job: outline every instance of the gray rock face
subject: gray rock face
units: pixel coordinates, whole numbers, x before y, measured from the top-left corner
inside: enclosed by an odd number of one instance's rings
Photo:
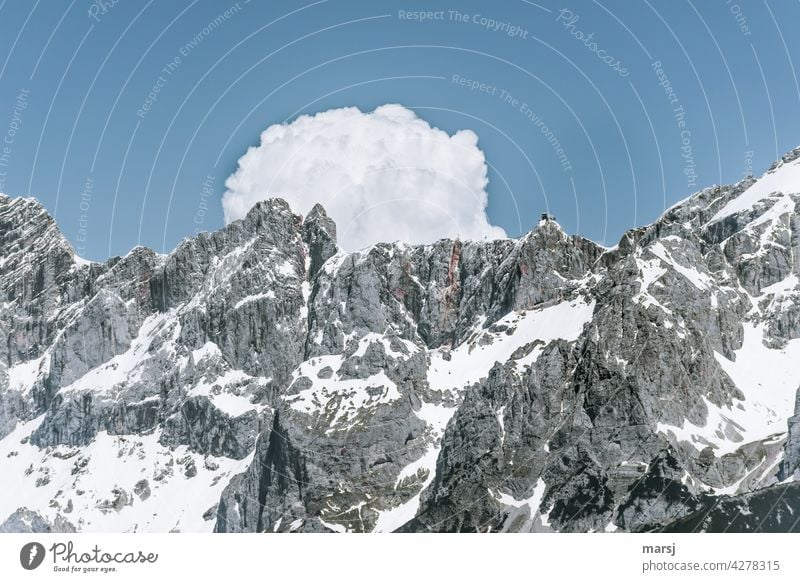
[[[800,471],[800,389],[798,389],[795,404],[794,415],[788,419],[788,429],[787,436],[784,448],[785,454],[777,477],[781,481],[795,477]]]
[[[791,482],[761,489],[750,493],[717,499],[709,499],[695,512],[660,527],[656,530],[670,533],[677,532],[744,533],[800,533],[800,521],[797,516],[800,509],[800,482]]]
[[[20,508],[6,519],[0,526],[0,533],[75,533],[76,530],[72,524],[62,517],[58,516],[54,523],[50,523],[38,513],[24,508]]]
[[[320,204],[316,204],[307,216],[303,225],[302,236],[307,249],[309,262],[308,269],[310,278],[314,277],[325,262],[338,251],[336,240],[336,225],[327,215],[324,209]]]
[[[280,200],[261,201],[243,220],[187,240],[165,257],[143,248],[100,264],[78,260],[48,214],[34,200],[0,200],[0,468],[17,489],[37,492],[28,510],[12,499],[0,504],[5,529],[46,531],[67,522],[81,532],[121,526],[124,530],[250,532],[381,531],[721,531],[723,519],[734,519],[736,530],[749,531],[757,522],[733,515],[738,510],[767,512],[770,500],[783,512],[762,521],[773,530],[789,531],[790,494],[800,466],[797,396],[800,350],[800,185],[792,182],[800,151],[795,149],[761,178],[704,190],[672,208],[651,225],[627,232],[613,249],[564,233],[555,221],[545,220],[520,240],[442,241],[430,245],[380,244],[349,254],[336,247],[336,226],[318,205],[303,219]],[[102,469],[115,471],[110,478],[94,478]]]

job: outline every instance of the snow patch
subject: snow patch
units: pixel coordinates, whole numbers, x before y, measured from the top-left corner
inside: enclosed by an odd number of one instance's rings
[[[734,400],[731,407],[720,407],[704,399],[709,413],[704,426],[697,426],[686,420],[682,427],[658,423],[657,430],[663,433],[671,433],[680,441],[690,442],[698,451],[711,444],[718,456],[733,452],[744,444],[765,439],[786,432],[788,418],[793,415],[796,394],[800,380],[800,339],[791,340],[783,349],[770,349],[763,343],[764,324],[744,324],[743,346],[735,352],[735,360],[729,360],[719,353],[715,353],[715,357],[724,371],[744,395],[743,401]]]
[[[0,523],[20,507],[27,507],[39,512],[52,523],[59,513],[83,532],[159,532],[172,531],[211,532],[215,521],[203,519],[203,513],[218,502],[223,490],[234,475],[245,471],[252,461],[253,453],[241,460],[201,455],[182,446],[171,449],[159,444],[160,430],[148,435],[113,436],[101,431],[87,447],[59,446],[43,450],[23,439],[31,435],[44,419],[43,415],[34,420],[18,423],[13,431],[0,441],[0,466],[4,489],[16,494],[0,496]],[[136,485],[146,479],[149,495],[136,494]],[[197,473],[189,478],[186,468],[191,464]]]
[[[60,389],[60,394],[76,391],[107,391],[119,385],[133,384],[140,380],[143,370],[149,362],[152,355],[150,348],[156,338],[165,333],[174,332],[179,325],[172,315],[167,313],[163,313],[148,317],[143,323],[138,334],[126,352],[116,355],[107,362],[94,368],[67,386]]]
[[[525,507],[529,508],[530,517],[533,518],[539,510],[542,501],[546,490],[546,484],[543,479],[539,478],[531,496],[525,499],[519,500],[508,494],[500,492],[493,492],[490,488],[489,494],[495,499],[504,505],[518,508]]]
[[[241,299],[234,305],[234,309],[238,310],[243,306],[253,302],[259,301],[263,299],[275,299],[276,295],[274,291],[270,289],[266,292],[248,296]]]
[[[475,337],[448,352],[438,351],[432,352],[428,375],[429,386],[435,390],[456,392],[486,377],[496,362],[506,363],[517,349],[538,340],[545,344],[558,339],[577,341],[585,324],[591,320],[595,304],[593,300],[588,304],[581,298],[531,311],[510,313],[495,323],[493,328],[510,330],[510,335],[507,331],[493,332],[489,329],[480,330]],[[537,353],[523,363],[531,363],[536,359]]]
[[[338,372],[334,372],[331,378],[323,379],[318,377],[318,371],[331,364],[337,365],[331,369],[337,370],[342,361],[342,356],[323,356],[303,363],[294,373],[295,379],[304,377],[311,381],[311,386],[295,394],[284,396],[284,400],[295,410],[312,415],[324,415],[330,418],[328,433],[334,430],[349,430],[355,426],[358,416],[363,412],[400,399],[401,395],[397,385],[382,371],[372,376],[362,379],[343,379],[338,376]]]
[[[706,291],[713,286],[713,280],[707,275],[698,271],[697,269],[680,265],[672,256],[671,254],[664,246],[661,242],[656,242],[649,248],[650,252],[671,266],[697,288],[702,291]]]
[[[782,163],[775,169],[766,173],[747,189],[716,213],[708,223],[713,223],[728,217],[751,209],[762,200],[777,193],[791,194],[800,192],[800,158],[788,163]]]

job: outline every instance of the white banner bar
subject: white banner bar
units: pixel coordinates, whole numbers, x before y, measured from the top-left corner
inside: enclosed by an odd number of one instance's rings
[[[105,580],[122,581],[163,580],[175,575],[177,580],[323,580],[327,582],[392,579],[429,580],[615,580],[800,580],[797,552],[799,536],[791,534],[510,534],[490,535],[470,534],[360,535],[292,534],[264,535],[162,534],[46,535],[0,534],[0,580]]]

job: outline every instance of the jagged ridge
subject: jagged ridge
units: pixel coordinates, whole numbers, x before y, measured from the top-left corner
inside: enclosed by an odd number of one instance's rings
[[[544,221],[522,239],[475,242],[443,240],[431,245],[381,244],[350,254],[336,248],[334,224],[319,205],[303,220],[277,198],[257,204],[242,222],[186,240],[164,257],[142,247],[101,264],[81,262],[38,202],[0,197],[0,461],[11,491],[26,491],[25,507],[10,495],[0,506],[6,529],[292,531],[542,531],[718,529],[719,518],[692,517],[754,504],[751,490],[766,499],[796,477],[800,463],[794,402],[800,379],[800,290],[799,150],[793,150],[760,179],[705,190],[670,209],[654,224],[627,232],[612,250],[564,233],[554,221]],[[797,527],[773,518],[773,529]],[[737,529],[752,527],[737,516]]]

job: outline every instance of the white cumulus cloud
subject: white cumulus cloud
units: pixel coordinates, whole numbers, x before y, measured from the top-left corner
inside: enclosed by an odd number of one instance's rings
[[[506,237],[504,230],[490,224],[487,217],[487,168],[483,152],[477,147],[478,137],[472,130],[461,130],[452,135],[431,126],[412,111],[400,105],[385,105],[368,114],[351,107],[302,116],[290,123],[272,125],[262,133],[260,145],[249,149],[238,161],[238,170],[227,178],[223,204],[226,222],[242,218],[257,201],[272,197],[283,197],[295,211],[305,214],[319,201],[337,224],[339,245],[351,251],[378,242],[403,241],[413,243],[427,243],[443,238],[481,239]]]

